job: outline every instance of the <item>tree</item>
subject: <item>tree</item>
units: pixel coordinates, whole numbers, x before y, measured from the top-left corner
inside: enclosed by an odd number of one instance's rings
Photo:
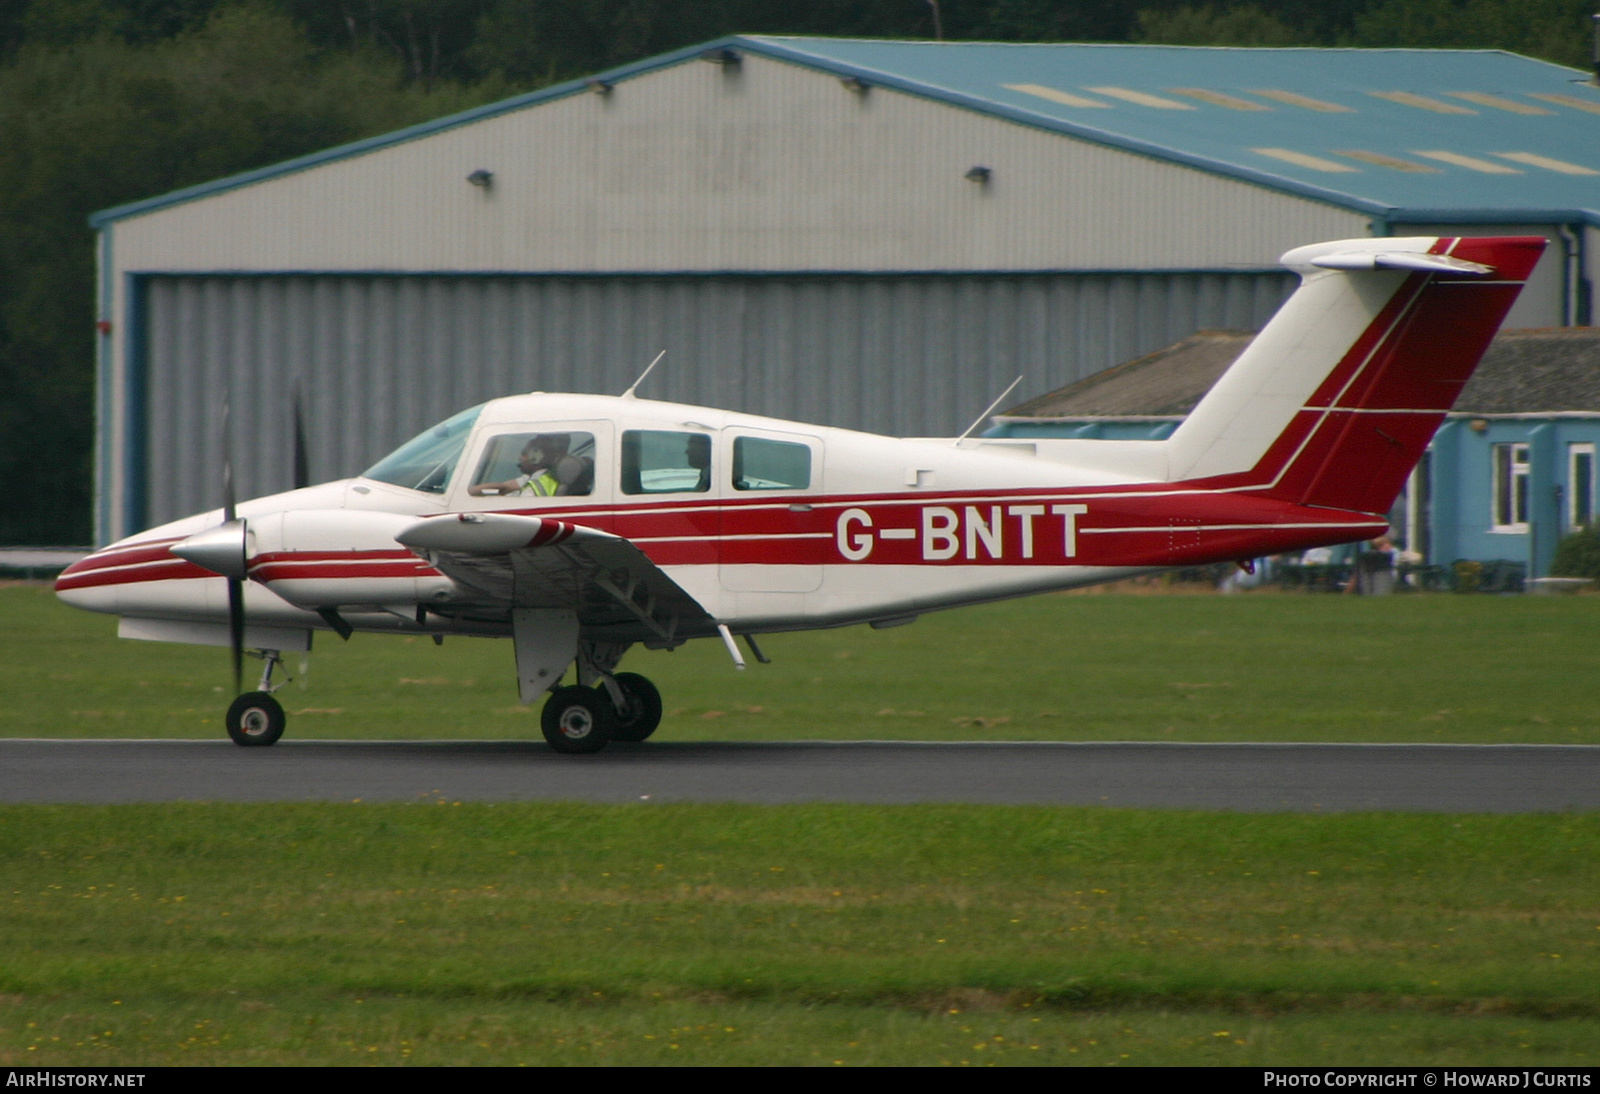
[[[198,27],[163,41],[135,45],[102,28],[91,38],[63,46],[24,43],[0,74],[0,213],[0,431],[0,480],[8,484],[6,505],[0,509],[0,542],[89,542],[95,304],[93,235],[85,220],[93,211],[271,163],[464,108],[478,99],[455,84],[432,92],[399,86],[391,60],[371,50],[328,52],[314,47],[288,17],[264,4],[219,7]]]
[[[1316,45],[1314,37],[1292,27],[1276,16],[1254,5],[1246,5],[1222,9],[1207,5],[1196,8],[1185,6],[1172,11],[1144,10],[1138,16],[1138,39],[1154,43],[1192,45],[1264,46]]]
[[[1366,47],[1406,47],[1504,49],[1580,68],[1589,68],[1592,36],[1590,16],[1594,10],[1592,0],[1380,0],[1355,18],[1352,31],[1343,44]]]

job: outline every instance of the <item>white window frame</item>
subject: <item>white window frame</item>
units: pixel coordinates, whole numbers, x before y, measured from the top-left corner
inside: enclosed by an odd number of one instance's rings
[[[1528,515],[1529,511],[1530,455],[1528,442],[1500,442],[1491,445],[1491,532],[1510,534],[1526,534],[1529,530]]]
[[[1566,521],[1568,530],[1575,530],[1595,521],[1595,501],[1596,445],[1591,442],[1568,443],[1568,471],[1566,495]],[[1578,468],[1580,457],[1586,457],[1588,468],[1588,483],[1587,496],[1580,496]]]

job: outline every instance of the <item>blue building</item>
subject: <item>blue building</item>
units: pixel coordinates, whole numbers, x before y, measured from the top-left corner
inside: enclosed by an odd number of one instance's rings
[[[1547,576],[1557,542],[1565,533],[1593,523],[1596,513],[1596,453],[1600,440],[1600,329],[1586,327],[1505,331],[1498,336],[1429,448],[1390,515],[1397,541],[1432,565],[1449,565],[1460,559],[1519,563],[1530,577]],[[1201,332],[1176,344],[1018,406],[998,417],[988,435],[1007,437],[1049,436],[1118,439],[1162,439],[1169,435],[1254,336],[1243,332]]]

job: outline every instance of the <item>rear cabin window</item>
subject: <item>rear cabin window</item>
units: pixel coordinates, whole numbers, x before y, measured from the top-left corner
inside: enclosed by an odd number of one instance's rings
[[[654,430],[632,430],[623,432],[621,458],[621,488],[623,493],[630,495],[709,491],[711,483],[711,440],[707,434]]]
[[[809,488],[811,479],[811,451],[808,445],[754,437],[737,437],[734,442],[732,480],[735,490],[772,490]]]

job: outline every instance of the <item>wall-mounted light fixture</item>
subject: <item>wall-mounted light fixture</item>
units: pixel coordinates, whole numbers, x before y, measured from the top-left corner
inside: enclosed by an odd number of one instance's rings
[[[592,92],[602,95],[608,95],[612,92],[614,85],[611,81],[606,80],[596,77],[590,77],[585,80],[585,84]]]
[[[466,177],[466,181],[476,187],[487,189],[492,186],[494,175],[490,170],[480,168],[473,171]]]
[[[991,168],[981,165],[975,165],[968,170],[964,176],[967,180],[971,181],[981,186],[987,186],[991,180],[992,172]]]
[[[725,67],[738,68],[742,62],[742,56],[733,49],[725,48],[704,51],[701,55],[702,60]]]
[[[1482,433],[1486,431],[1488,427],[1488,420],[1479,418],[1470,420],[1470,428],[1473,432]]]
[[[858,77],[852,76],[841,77],[840,82],[846,89],[859,96],[866,96],[871,89],[871,85]]]

